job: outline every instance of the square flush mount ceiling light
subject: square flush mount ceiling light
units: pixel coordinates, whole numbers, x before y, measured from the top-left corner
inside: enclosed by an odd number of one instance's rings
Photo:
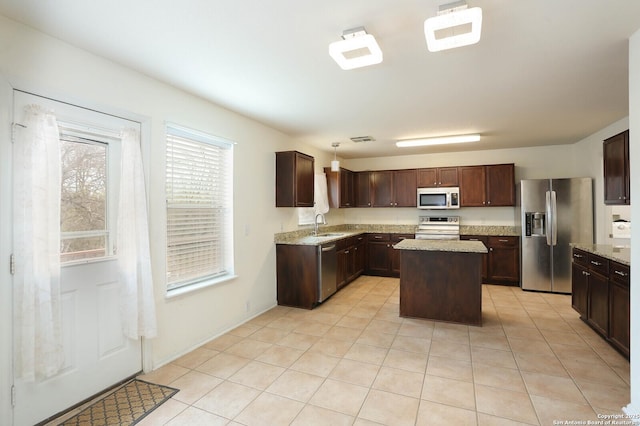
[[[429,18],[424,22],[424,29],[428,50],[434,52],[460,47],[477,43],[480,39],[481,34],[482,16],[482,10],[478,7],[468,9],[465,1],[459,1],[440,6],[437,16]]]
[[[414,139],[400,140],[396,142],[396,147],[410,147],[447,144],[464,143],[473,142],[477,142],[481,139],[479,134],[469,134],[467,135],[460,135],[440,137]]]
[[[329,54],[338,64],[344,70],[350,70],[356,68],[377,64],[382,62],[383,58],[382,52],[377,43],[373,35],[367,34],[363,26],[362,27],[344,31],[342,36],[343,40],[331,43],[329,46]]]

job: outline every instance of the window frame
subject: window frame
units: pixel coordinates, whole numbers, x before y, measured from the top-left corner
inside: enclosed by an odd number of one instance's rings
[[[231,140],[189,128],[174,123],[166,122],[165,127],[165,253],[165,279],[166,297],[172,297],[231,280],[237,277],[235,273],[234,232],[233,172],[234,158],[234,147],[236,143]],[[230,156],[225,161],[225,177],[227,186],[223,189],[225,191],[227,205],[221,208],[226,209],[224,222],[227,226],[220,231],[223,251],[222,262],[225,268],[225,272],[213,274],[201,274],[195,277],[170,282],[170,265],[169,261],[170,253],[170,237],[169,208],[177,209],[176,204],[171,205],[169,185],[175,182],[170,182],[169,170],[172,166],[171,162],[170,149],[171,144],[175,143],[172,138],[182,139],[194,144],[201,144],[208,148],[212,146],[226,151],[225,155]]]

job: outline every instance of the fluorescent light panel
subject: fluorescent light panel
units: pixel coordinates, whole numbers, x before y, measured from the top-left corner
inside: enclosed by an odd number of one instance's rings
[[[460,135],[443,137],[425,138],[416,139],[400,140],[396,142],[396,147],[411,147],[446,144],[465,143],[472,142],[476,142],[480,140],[480,134],[470,134],[468,135]]]
[[[424,29],[428,50],[434,52],[460,47],[477,43],[480,39],[481,34],[482,14],[482,10],[478,7],[467,9],[449,11],[427,19],[424,24]],[[436,38],[436,33],[440,35],[448,28],[453,34],[447,37]],[[455,34],[455,29],[460,30],[467,27],[470,23],[470,30],[459,34]]]
[[[383,55],[373,35],[369,34],[354,35],[340,41],[334,42],[329,45],[329,54],[338,64],[343,70],[347,70],[381,63],[383,59]]]

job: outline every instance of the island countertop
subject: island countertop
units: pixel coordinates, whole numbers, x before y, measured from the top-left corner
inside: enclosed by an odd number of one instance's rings
[[[405,239],[394,245],[394,249],[407,250],[436,251],[447,252],[478,253],[487,253],[488,251],[485,245],[481,241],[459,240],[429,240]]]

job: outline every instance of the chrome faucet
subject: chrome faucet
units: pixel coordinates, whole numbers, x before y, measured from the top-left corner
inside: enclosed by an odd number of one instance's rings
[[[315,215],[314,222],[314,231],[313,235],[316,236],[318,236],[318,217],[319,215],[322,219],[322,223],[326,225],[326,221],[324,215],[325,214],[319,213]]]

